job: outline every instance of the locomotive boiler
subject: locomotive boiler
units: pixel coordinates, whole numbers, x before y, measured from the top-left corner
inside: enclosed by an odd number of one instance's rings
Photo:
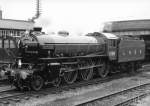
[[[19,45],[18,43],[19,49],[18,57],[15,66],[14,64],[10,70],[11,72],[10,77],[13,84],[16,88],[21,89],[25,87],[35,90],[39,90],[46,84],[51,83],[57,87],[63,81],[67,83],[67,84],[71,84],[75,82],[78,78],[86,81],[92,79],[96,75],[102,78],[107,77],[108,73],[112,73],[120,71],[125,71],[129,70],[133,72],[136,68],[137,70],[140,66],[140,61],[144,60],[145,46],[144,41],[139,39],[127,38],[122,38],[110,33],[104,33],[94,32],[83,36],[79,36],[67,35],[63,36],[59,34],[27,34],[21,38]]]
[[[45,58],[49,57],[50,58],[67,57],[82,56],[96,54],[104,54],[105,50],[105,43],[104,39],[100,38],[101,37],[91,36],[66,36],[53,34],[51,35],[44,34],[46,35],[34,36],[35,35],[30,36],[26,36],[21,39],[20,44],[21,47],[20,51],[22,55],[23,56],[20,56],[25,58],[23,60],[27,62],[31,61],[30,59],[33,59],[32,61],[37,61],[37,59],[41,58]],[[35,57],[34,60],[33,57],[34,57]]]

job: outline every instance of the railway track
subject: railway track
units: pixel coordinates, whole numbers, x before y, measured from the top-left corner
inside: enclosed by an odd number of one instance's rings
[[[130,77],[131,75],[125,73],[121,74],[120,74],[118,73],[118,74],[112,76],[107,77],[102,79],[101,78],[97,78],[87,81],[82,81],[78,82],[68,85],[64,84],[59,87],[55,87],[47,88],[43,90],[39,91],[39,93],[47,94],[47,92],[55,94],[54,93],[58,94],[57,93],[64,91],[69,91],[69,90],[78,88],[83,87],[89,86],[92,85],[90,86],[103,83],[108,82],[115,79],[117,80],[117,79],[125,77]],[[119,75],[119,76],[117,75],[119,74]]]
[[[94,85],[103,83],[111,81],[115,79],[117,80],[118,79],[125,77],[130,77],[136,75],[134,74],[130,75],[132,74],[122,73],[117,73],[119,74],[112,75],[105,78],[104,79],[98,78],[92,79],[94,80],[86,81],[87,82],[83,81],[77,82],[73,84],[68,85],[64,84],[59,87],[49,87],[50,85],[47,87],[37,92],[35,91],[29,91],[23,92],[15,91],[13,87],[11,90],[11,88],[7,90],[0,90],[0,104],[15,104],[22,101],[23,100],[28,100],[32,98],[38,98],[48,95],[53,94],[57,94],[64,91],[67,91],[82,87],[91,86],[89,85],[93,86]]]
[[[134,75],[132,73],[132,75],[124,73],[117,73],[117,74],[110,76],[107,77],[103,79],[98,78],[88,81],[84,82],[86,81],[82,81],[69,85],[65,85],[67,84],[62,85],[59,87],[55,87],[45,88],[37,92],[34,91],[22,92],[15,91],[14,88],[6,88],[8,89],[4,88],[7,86],[5,84],[3,85],[4,82],[2,81],[0,81],[0,104],[14,104],[20,102],[22,100],[29,100],[31,98],[37,98],[42,97],[46,95],[52,94],[56,94],[61,92],[64,91],[68,91],[72,89],[77,89],[75,88],[83,87],[91,85],[94,85],[102,83],[108,82],[114,79],[119,79],[125,77],[130,77]],[[122,102],[122,104],[126,104],[126,102]],[[135,100],[134,98],[131,99]],[[139,97],[144,97],[142,96],[141,96]],[[128,102],[130,101],[129,99]],[[84,105],[87,103],[83,104]]]
[[[78,104],[75,105],[78,106],[130,106],[131,103],[134,103],[139,100],[143,98],[148,95],[150,95],[150,83],[146,83],[148,84],[144,84],[133,87],[126,89],[123,90],[118,92],[113,93],[103,97],[91,100],[89,100],[85,102]]]
[[[20,102],[22,100],[28,100],[32,98],[38,98],[51,94],[57,94],[63,91],[68,91],[72,89],[77,89],[75,88],[83,87],[91,85],[94,85],[107,82],[112,80],[114,79],[118,79],[124,77],[128,77],[131,75],[127,74],[121,74],[120,76],[116,75],[104,78],[104,79],[97,78],[86,82],[84,81],[79,82],[69,85],[62,85],[59,87],[55,87],[45,88],[37,92],[35,91],[30,91],[22,92],[16,91],[13,89],[8,90],[4,91],[0,91],[0,103],[5,104],[14,104]]]
[[[6,85],[10,85],[10,81],[9,83],[8,79],[4,79],[0,80],[0,87]]]
[[[38,98],[42,95],[40,93],[32,91],[24,92],[17,91],[14,89],[9,89],[11,90],[1,91],[0,94],[0,104],[14,104],[14,105],[22,100],[29,100],[31,98]]]

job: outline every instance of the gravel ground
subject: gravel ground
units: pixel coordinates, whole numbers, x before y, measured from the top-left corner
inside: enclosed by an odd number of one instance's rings
[[[134,84],[139,83],[139,84],[143,81],[147,79],[149,80],[150,78],[150,73],[145,74],[147,75],[143,74],[138,76],[126,78],[118,79],[105,83],[100,84],[93,86],[84,87],[75,89],[74,90],[64,91],[60,93],[56,94],[49,94],[48,96],[44,96],[44,97],[38,99],[34,98],[31,99],[27,101],[23,101],[20,103],[19,103],[15,105],[22,106],[50,106],[53,101],[62,101],[67,99],[73,97],[80,95],[86,94],[93,91],[98,91],[96,90],[102,89],[103,93],[105,93],[105,90],[109,88],[111,93],[111,89],[113,92],[113,88],[116,88],[116,84],[118,89],[118,90],[124,87],[127,87],[131,85],[132,84]],[[124,83],[123,85],[118,83],[120,82]],[[143,105],[138,105],[141,106]],[[148,106],[150,106],[149,104]]]
[[[138,101],[138,103],[134,105],[137,106],[150,106],[150,96],[149,96],[145,98],[140,101]]]
[[[137,106],[150,106],[150,96],[148,96],[139,101],[137,102],[139,103],[133,105]],[[147,72],[147,74],[150,74],[150,72]]]

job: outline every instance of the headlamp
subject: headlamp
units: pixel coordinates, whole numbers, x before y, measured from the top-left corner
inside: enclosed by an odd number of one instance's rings
[[[22,64],[21,59],[19,59],[18,62],[18,67],[21,68]]]

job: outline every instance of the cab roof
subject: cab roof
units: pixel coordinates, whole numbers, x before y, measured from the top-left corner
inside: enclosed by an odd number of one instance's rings
[[[101,33],[102,35],[108,39],[117,39],[120,38],[115,35],[111,33]]]

